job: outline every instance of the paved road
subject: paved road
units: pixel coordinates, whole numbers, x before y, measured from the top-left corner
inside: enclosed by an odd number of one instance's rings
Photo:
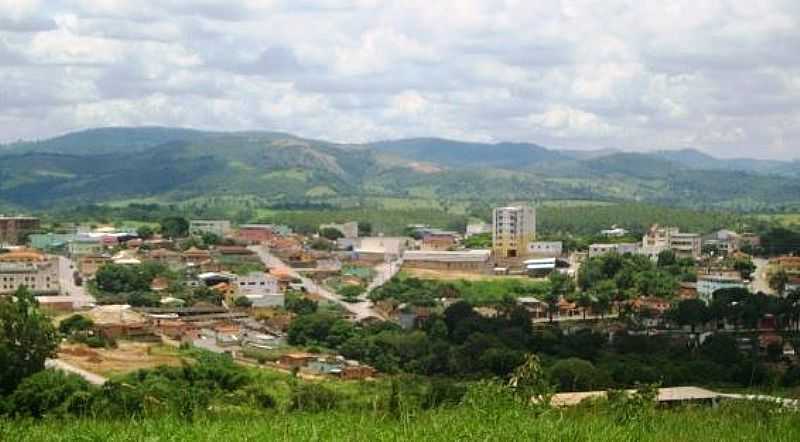
[[[385,262],[374,267],[376,275],[368,286],[364,296],[373,290],[383,285],[393,278],[400,270],[402,266],[402,258],[395,261]]]
[[[776,294],[769,286],[768,281],[767,270],[769,263],[768,259],[758,258],[753,258],[753,262],[756,266],[756,269],[753,275],[752,288],[754,293],[762,292],[766,294]]]
[[[107,378],[101,376],[82,369],[59,359],[49,359],[45,361],[45,367],[54,369],[78,375],[91,384],[96,385],[103,385],[107,380]]]
[[[301,275],[296,271],[284,263],[278,258],[271,254],[266,246],[261,245],[259,246],[249,246],[250,249],[258,254],[263,263],[270,269],[274,268],[286,273],[295,278],[299,278],[307,292],[316,294],[330,301],[338,304],[355,316],[356,320],[372,317],[383,318],[381,314],[371,306],[371,302],[365,300],[357,303],[352,303],[346,302],[338,295],[317,284],[312,280]]]
[[[73,298],[73,308],[83,308],[95,303],[95,298],[88,293],[84,286],[80,286],[76,285],[73,277],[74,271],[78,268],[71,259],[59,255],[59,269],[58,273],[60,290],[61,294]]]

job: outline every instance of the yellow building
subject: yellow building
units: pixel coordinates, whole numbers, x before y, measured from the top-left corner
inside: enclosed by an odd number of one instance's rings
[[[496,257],[500,259],[521,257],[529,254],[528,244],[536,240],[536,209],[523,205],[495,208],[493,212],[493,250]]]

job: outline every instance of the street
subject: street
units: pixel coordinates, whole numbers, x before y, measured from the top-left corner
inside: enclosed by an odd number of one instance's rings
[[[269,252],[267,246],[260,245],[258,246],[250,246],[249,249],[257,253],[263,263],[270,269],[277,269],[290,275],[291,277],[299,279],[307,292],[316,294],[330,301],[340,305],[346,310],[355,316],[355,320],[359,320],[371,317],[383,318],[379,312],[371,307],[371,302],[365,299],[362,302],[354,303],[345,302],[340,296],[320,286],[310,279],[302,276],[297,272]],[[393,271],[391,264],[387,272]],[[384,278],[390,273],[382,273]]]
[[[58,370],[77,375],[81,377],[91,384],[96,385],[103,385],[107,380],[106,378],[82,369],[59,359],[47,359],[45,362],[45,367]]]
[[[752,276],[752,291],[755,293],[762,292],[769,295],[775,294],[773,290],[769,287],[767,271],[769,263],[768,259],[758,258],[753,258],[753,262],[756,266],[756,269]]]
[[[95,298],[88,293],[85,287],[76,285],[73,275],[77,268],[73,261],[63,256],[58,256],[59,264],[58,272],[60,292],[61,294],[72,298],[74,308],[83,308],[95,303]]]

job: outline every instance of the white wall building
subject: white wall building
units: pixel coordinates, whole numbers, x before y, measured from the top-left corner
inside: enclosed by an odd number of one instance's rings
[[[13,294],[20,286],[26,286],[33,294],[56,294],[60,291],[58,258],[44,255],[37,252],[23,250],[0,255],[0,294]]]
[[[749,288],[742,279],[739,274],[726,273],[724,274],[720,274],[698,275],[697,288],[698,297],[705,302],[708,303],[712,302],[714,292],[721,289],[734,288]]]
[[[201,235],[204,233],[208,233],[223,237],[231,232],[231,223],[227,220],[190,220],[189,233],[193,235]]]
[[[257,272],[251,272],[245,275],[236,275],[233,279],[232,283],[237,287],[237,291],[239,295],[259,295],[279,293],[278,279],[269,273],[256,271]]]
[[[562,256],[563,252],[563,242],[559,241],[536,241],[528,244],[528,253],[533,256],[555,257]]]
[[[640,249],[638,243],[621,243],[617,244],[592,244],[589,248],[589,258],[603,256],[611,253],[615,253],[621,255],[639,253]]]

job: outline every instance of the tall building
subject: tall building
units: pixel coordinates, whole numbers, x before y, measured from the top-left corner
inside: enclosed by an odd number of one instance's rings
[[[530,254],[528,244],[536,240],[536,209],[526,206],[496,207],[493,212],[493,250],[497,258],[514,258]]]
[[[673,250],[678,258],[692,258],[696,259],[700,257],[702,245],[702,238],[699,234],[687,233],[681,233],[677,227],[661,227],[654,224],[643,237],[642,246],[642,253],[654,257],[664,250]]]
[[[0,245],[7,244],[12,245],[16,245],[24,243],[27,235],[34,232],[40,228],[40,219],[32,217],[10,217],[0,216]]]

